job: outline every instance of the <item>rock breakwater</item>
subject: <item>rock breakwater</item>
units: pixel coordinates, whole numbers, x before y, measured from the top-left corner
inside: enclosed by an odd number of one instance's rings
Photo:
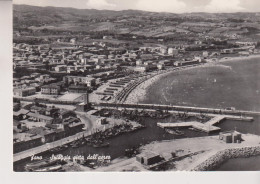
[[[191,170],[196,171],[208,171],[212,170],[216,168],[223,163],[228,160],[234,158],[249,157],[253,156],[260,155],[260,146],[256,146],[252,147],[234,148],[227,149],[217,152],[217,153],[206,160],[198,165],[193,169]]]

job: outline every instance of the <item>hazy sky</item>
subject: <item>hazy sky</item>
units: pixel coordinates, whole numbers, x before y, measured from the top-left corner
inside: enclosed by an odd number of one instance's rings
[[[133,9],[150,11],[161,12],[183,13],[186,12],[260,12],[260,0],[13,0],[15,4],[25,4],[39,6],[47,6],[66,7],[70,7],[82,9],[96,9],[103,10],[101,9],[116,10]]]

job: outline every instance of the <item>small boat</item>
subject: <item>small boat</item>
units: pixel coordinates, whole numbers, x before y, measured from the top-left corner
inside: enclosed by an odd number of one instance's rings
[[[95,169],[97,168],[97,166],[95,162],[91,162],[89,163],[85,163],[84,165],[90,168]]]
[[[236,110],[235,107],[227,107],[225,110],[235,111]]]
[[[168,129],[166,128],[165,130],[166,132],[171,134],[174,135],[184,135],[184,133],[178,130],[174,130]]]
[[[53,152],[57,152],[60,151],[60,147],[55,147],[57,148],[54,148],[50,150],[49,151],[53,153]]]
[[[202,132],[204,131],[194,128],[192,128],[192,127],[187,129],[198,132]]]
[[[185,134],[181,131],[177,129],[174,131],[178,134],[176,135],[183,135]]]
[[[48,158],[41,160],[35,162],[29,163],[25,165],[25,170],[28,171],[32,171],[39,168],[50,166],[57,164],[60,161],[56,160],[52,160]]]
[[[77,141],[75,143],[74,141],[71,145],[72,148],[75,148],[80,146],[81,144],[81,142]]]
[[[99,148],[104,147],[108,147],[109,145],[109,143],[97,143],[92,145],[94,146],[92,147]]]
[[[62,169],[62,166],[60,165],[55,165],[53,166],[45,167],[33,170],[35,172],[49,172],[58,171]]]

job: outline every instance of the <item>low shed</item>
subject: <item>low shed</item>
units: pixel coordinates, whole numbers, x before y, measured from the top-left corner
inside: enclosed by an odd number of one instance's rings
[[[160,162],[162,159],[160,155],[153,152],[144,152],[146,153],[142,153],[136,156],[136,160],[142,164],[146,165],[150,165]]]

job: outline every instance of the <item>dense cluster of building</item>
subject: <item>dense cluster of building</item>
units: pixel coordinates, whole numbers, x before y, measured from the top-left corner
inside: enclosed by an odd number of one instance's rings
[[[13,125],[13,130],[14,134],[13,139],[14,153],[18,152],[38,146],[42,145],[46,143],[55,141],[77,133],[83,131],[84,126],[85,126],[73,111],[63,110],[53,106],[51,107],[38,104],[37,103],[33,104],[32,103],[21,108],[19,103],[14,103],[14,109],[13,116],[14,120]]]

